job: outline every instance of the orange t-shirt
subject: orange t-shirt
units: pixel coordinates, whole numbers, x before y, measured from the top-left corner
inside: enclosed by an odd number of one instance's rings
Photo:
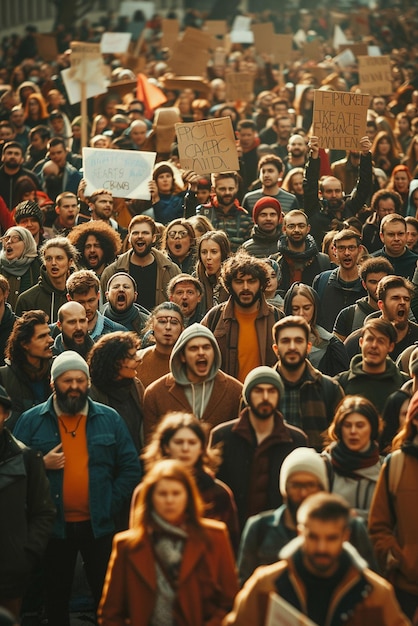
[[[86,431],[86,424],[87,416],[79,414],[74,416],[62,414],[58,416],[58,421],[62,444],[62,448],[65,458],[63,485],[63,497],[65,521],[70,522],[84,521],[90,519],[89,500],[89,488],[88,453]]]
[[[260,353],[257,335],[255,325],[255,321],[259,312],[244,313],[235,309],[235,316],[239,324],[238,345],[238,380],[244,382],[246,375],[253,369],[261,364],[260,357]]]

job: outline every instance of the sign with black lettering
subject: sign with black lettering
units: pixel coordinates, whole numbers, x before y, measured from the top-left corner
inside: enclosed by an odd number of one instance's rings
[[[199,174],[203,174],[235,170],[239,170],[238,156],[232,123],[229,117],[207,120],[191,123],[176,123],[175,126],[178,144],[180,162],[183,169],[190,169]]]
[[[370,100],[370,95],[335,91],[315,90],[312,129],[312,135],[319,137],[319,147],[343,150],[359,150],[359,141],[365,135],[366,127],[367,111]]]
[[[393,89],[392,80],[391,63],[389,54],[380,56],[358,56],[359,68],[359,82],[361,90],[374,95],[387,95],[392,93]]]
[[[103,188],[111,191],[114,197],[150,200],[150,193],[148,187],[148,183],[151,179],[156,156],[156,152],[146,152],[126,150],[116,150],[83,148],[82,153],[83,159],[84,177],[88,183],[85,192],[86,197],[97,189]]]

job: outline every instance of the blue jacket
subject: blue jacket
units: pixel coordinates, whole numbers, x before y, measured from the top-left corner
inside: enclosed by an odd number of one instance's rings
[[[141,471],[136,450],[125,424],[119,414],[113,409],[88,399],[87,436],[89,479],[89,500],[92,527],[95,539],[115,531],[115,517],[130,500],[133,490],[141,478]],[[45,455],[61,442],[57,418],[53,404],[53,395],[47,401],[23,413],[16,424],[14,435],[22,442]],[[63,493],[63,480],[64,470],[47,470],[53,501],[57,509],[57,516],[53,532],[54,537],[65,538],[65,527]]]

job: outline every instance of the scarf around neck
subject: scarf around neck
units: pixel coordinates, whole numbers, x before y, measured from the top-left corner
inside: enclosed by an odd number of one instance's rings
[[[379,449],[377,443],[372,441],[368,450],[364,452],[352,452],[341,440],[332,444],[330,448],[331,463],[337,474],[359,480],[363,477],[356,471],[371,467],[379,462]]]

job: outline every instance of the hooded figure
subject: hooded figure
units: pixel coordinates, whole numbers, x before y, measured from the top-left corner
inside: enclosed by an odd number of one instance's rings
[[[191,412],[200,420],[206,422],[212,427],[222,422],[237,418],[239,411],[242,386],[240,382],[220,370],[221,362],[221,356],[217,342],[212,332],[208,328],[196,322],[184,330],[179,337],[173,348],[170,360],[170,373],[160,378],[147,387],[144,398],[145,430],[146,437],[163,415],[169,411],[186,411]],[[205,342],[194,342],[195,350],[186,353],[186,348],[190,341],[203,338]]]
[[[9,281],[10,289],[8,300],[11,307],[15,309],[17,300],[19,295],[30,288],[37,283],[39,277],[41,265],[38,256],[36,243],[31,233],[25,228],[18,226],[13,226],[7,230],[3,238],[3,248],[0,253],[0,273],[4,275]]]

